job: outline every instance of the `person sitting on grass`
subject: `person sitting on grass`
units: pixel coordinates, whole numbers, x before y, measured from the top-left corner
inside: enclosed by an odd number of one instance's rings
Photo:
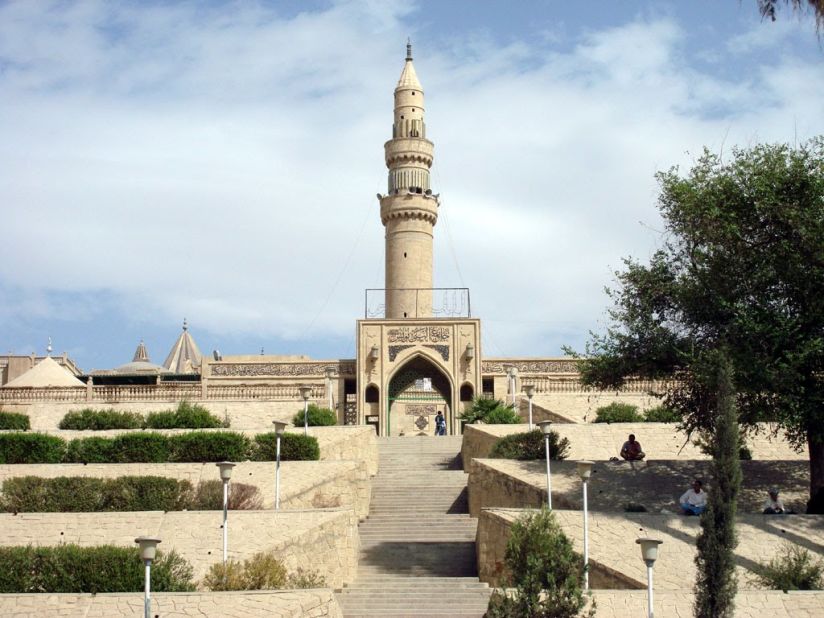
[[[778,494],[779,493],[777,488],[771,488],[768,490],[769,498],[764,502],[763,514],[783,514],[787,512],[784,507],[783,502],[779,499]]]
[[[679,504],[684,514],[689,516],[694,515],[700,515],[706,509],[707,501],[707,494],[702,488],[702,481],[696,478],[692,484],[691,488],[686,491],[679,499]]]
[[[625,460],[630,461],[640,461],[645,458],[645,454],[642,450],[640,442],[636,441],[634,434],[630,434],[627,441],[623,445],[620,452],[621,457]]]

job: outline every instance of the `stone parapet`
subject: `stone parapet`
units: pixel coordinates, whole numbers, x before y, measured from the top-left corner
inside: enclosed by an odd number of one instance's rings
[[[144,535],[162,538],[160,549],[166,551],[175,550],[193,566],[195,580],[200,580],[214,563],[222,560],[222,511],[161,512],[152,511],[124,513],[36,513],[0,514],[0,546],[49,546],[67,543],[89,546],[108,544],[132,547],[136,537]],[[244,560],[261,551],[275,551],[288,570],[294,572],[298,567],[313,569],[323,576],[330,587],[338,588],[353,581],[356,574],[359,548],[358,520],[353,509],[323,509],[325,510],[231,511],[229,517],[229,559]]]
[[[164,618],[198,616],[213,618],[241,618],[263,616],[275,618],[341,618],[342,612],[330,589],[310,589],[305,590],[190,593],[152,593],[152,611]],[[55,618],[59,617],[106,618],[131,618],[143,614],[143,593],[120,593],[110,594],[0,594],[0,615],[18,618]]]
[[[590,513],[589,530],[590,558],[596,571],[600,568],[619,575],[630,583],[621,587],[646,588],[646,568],[635,539],[644,536],[663,539],[655,566],[655,590],[677,591],[691,586],[695,579],[695,543],[700,530],[700,518],[646,513]],[[824,536],[819,517],[803,515],[785,517],[746,515],[737,518],[738,545],[734,551],[739,590],[754,590],[758,588],[753,577],[753,568],[786,551],[786,543],[796,544],[809,550],[814,554],[820,554],[824,545]],[[479,572],[492,580],[503,572],[503,555],[512,522],[526,510],[493,509],[479,520]],[[553,514],[578,553],[583,551],[583,517],[581,511],[556,510]]]
[[[377,474],[378,466],[378,452],[375,432],[373,427],[364,425],[351,425],[347,426],[310,427],[307,433],[317,438],[320,449],[320,461],[338,461],[342,460],[363,461],[370,476]],[[76,438],[97,437],[110,437],[142,430],[116,430],[94,431],[46,430],[42,432],[69,440]],[[244,434],[251,438],[258,434],[273,430],[269,428],[257,430],[229,429],[200,429],[144,430],[170,435],[200,431],[208,432],[223,431],[232,431]],[[290,433],[303,433],[303,427],[291,427],[286,430]]]
[[[334,507],[353,508],[361,520],[368,516],[371,496],[371,482],[364,461],[347,460],[314,462],[294,461],[281,462],[281,509],[305,509]],[[34,476],[48,478],[71,476],[99,478],[115,478],[123,476],[145,475],[158,476],[188,481],[195,485],[206,480],[219,480],[219,469],[212,463],[172,463],[166,464],[136,463],[132,464],[28,464],[0,465],[0,483],[11,477]],[[257,487],[261,493],[265,510],[274,508],[274,491],[275,465],[270,462],[241,462],[234,468],[232,480]]]
[[[629,503],[640,504],[650,512],[679,512],[677,500],[694,478],[708,479],[710,475],[710,461],[682,461],[665,460],[631,464],[627,462],[597,462],[588,487],[589,508],[593,511],[623,512]],[[482,508],[509,508],[538,507],[546,502],[546,465],[542,460],[522,461],[499,459],[474,459],[470,469],[468,488],[470,514],[476,517]],[[809,463],[802,461],[742,461],[743,478],[738,507],[740,513],[760,513],[769,487],[778,486],[786,506],[800,512],[804,511],[809,489]],[[563,509],[582,509],[582,486],[574,461],[552,461],[551,466],[553,507]]]
[[[679,432],[674,424],[658,423],[618,423],[566,424],[558,423],[552,429],[570,441],[568,459],[602,461],[618,456],[621,446],[630,434],[635,434],[637,439],[641,443],[648,460],[710,460],[709,456],[692,443],[683,432]],[[461,453],[463,459],[464,471],[468,471],[472,459],[488,457],[497,440],[508,435],[527,431],[526,424],[504,425],[492,425],[474,424],[465,426]],[[789,461],[806,461],[808,457],[804,451],[798,452],[782,437],[771,438],[771,427],[762,424],[758,435],[748,437],[747,442],[754,460]]]

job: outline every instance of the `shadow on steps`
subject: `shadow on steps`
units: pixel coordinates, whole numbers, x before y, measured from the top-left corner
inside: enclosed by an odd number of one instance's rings
[[[475,542],[413,542],[391,541],[380,543],[372,547],[362,548],[359,569],[359,578],[372,570],[385,574],[396,574],[414,576],[456,577],[477,577]]]

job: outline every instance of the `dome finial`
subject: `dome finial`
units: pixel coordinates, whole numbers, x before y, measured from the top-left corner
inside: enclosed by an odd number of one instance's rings
[[[46,348],[47,356],[50,356],[53,350],[51,337],[49,335],[48,339],[48,343]]]
[[[411,38],[407,38],[407,48],[406,59],[407,61],[411,61],[413,60],[412,53],[412,49]]]
[[[185,332],[188,328],[188,325],[187,320],[184,316],[183,323],[183,329]]]

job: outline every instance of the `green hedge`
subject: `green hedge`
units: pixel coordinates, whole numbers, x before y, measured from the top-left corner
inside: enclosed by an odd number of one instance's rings
[[[192,501],[193,491],[191,482],[155,476],[127,476],[111,479],[76,477],[43,478],[34,476],[9,478],[3,482],[0,500],[0,510],[7,512],[80,512],[177,510],[188,509]]]
[[[222,482],[218,480],[202,481],[195,490],[189,481],[155,476],[126,476],[110,479],[83,477],[68,477],[46,478],[28,476],[11,478],[3,481],[0,499],[0,512],[79,512],[205,510],[222,510],[223,498]],[[229,509],[234,510],[260,509],[263,504],[259,489],[243,483],[231,482],[229,496]]]
[[[64,440],[58,437],[39,433],[9,433],[0,435],[0,464],[35,463],[59,463],[63,460],[66,450],[66,444]]]
[[[111,409],[104,409],[100,410],[89,408],[85,408],[80,410],[70,411],[59,421],[58,428],[65,430],[99,430],[122,429],[138,429],[144,427],[144,418],[140,413],[118,411]]]
[[[228,431],[208,432],[195,431],[173,435],[166,435],[155,432],[137,432],[125,433],[111,438],[94,436],[74,439],[68,443],[60,437],[43,434],[14,433],[0,434],[0,463],[147,463],[241,461],[247,460],[270,461],[275,460],[275,433],[257,435],[253,440],[242,434]],[[318,460],[321,454],[316,437],[290,433],[282,435],[281,460]]]
[[[109,545],[85,547],[70,544],[48,547],[0,547],[0,593],[12,594],[29,593],[85,593],[142,592],[144,585],[144,566],[137,547],[117,547]],[[172,551],[167,554],[160,552],[152,565],[152,590],[158,592],[174,592],[195,591],[195,586],[192,580],[193,570],[185,560]]]
[[[596,418],[594,422],[599,423],[614,423],[637,422],[643,422],[644,418],[638,413],[638,407],[634,405],[615,402],[613,403],[596,409]]]
[[[191,429],[228,427],[230,424],[211,414],[208,409],[200,405],[182,401],[175,410],[149,413],[145,421],[146,427],[154,429],[165,429],[184,428]]]
[[[337,416],[335,412],[327,408],[320,407],[315,404],[309,404],[307,410],[307,420],[309,426],[332,426],[337,424]],[[304,426],[304,412],[302,408],[293,418],[292,422],[296,427],[300,427]]]
[[[59,423],[59,428],[67,430],[102,430],[150,428],[155,429],[173,429],[177,428],[190,429],[229,427],[228,423],[211,414],[205,407],[185,401],[178,403],[177,409],[150,413],[145,417],[139,413],[104,409],[100,410],[89,408],[68,412]]]
[[[482,421],[487,424],[517,424],[525,422],[512,407],[502,406],[489,411]]]
[[[659,405],[646,411],[644,414],[644,421],[647,422],[672,423],[677,423],[681,421],[681,415],[676,411],[663,405]]]
[[[524,460],[545,459],[546,451],[544,434],[539,428],[525,433],[518,433],[503,437],[496,442],[490,454],[490,458],[500,458]],[[550,450],[550,460],[563,460],[568,456],[570,444],[568,438],[559,439],[559,434],[552,430],[549,434]]]
[[[281,440],[281,460],[320,460],[320,451],[317,439],[313,436],[307,436],[300,434],[284,433]],[[256,461],[274,461],[276,457],[276,434],[272,432],[255,436],[252,457]]]
[[[30,430],[30,420],[28,416],[23,414],[6,412],[0,411],[0,430]]]

